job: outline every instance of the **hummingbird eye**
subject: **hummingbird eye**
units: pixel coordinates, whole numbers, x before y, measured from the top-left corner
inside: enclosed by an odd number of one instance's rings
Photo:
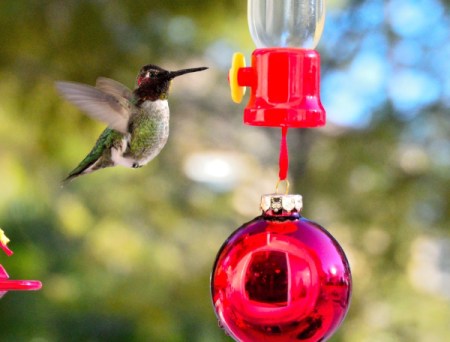
[[[145,72],[141,73],[141,76],[140,74],[137,81],[138,85],[140,85],[147,79],[152,78],[153,75],[152,74],[150,71]]]

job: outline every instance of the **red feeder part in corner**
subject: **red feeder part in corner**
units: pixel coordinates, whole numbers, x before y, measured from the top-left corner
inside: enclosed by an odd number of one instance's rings
[[[262,200],[263,215],[243,225],[231,235],[222,247],[216,259],[211,279],[211,286],[213,305],[220,324],[236,341],[245,342],[264,341],[268,342],[299,341],[310,342],[325,341],[338,327],[344,318],[349,306],[351,291],[351,275],[349,265],[342,249],[334,238],[321,226],[300,216],[301,195],[265,195]]]
[[[3,266],[0,263],[0,298],[4,296],[8,291],[22,291],[37,290],[41,289],[42,285],[41,281],[31,280],[9,280],[9,276]],[[14,253],[7,247],[6,242],[8,241],[0,229],[0,247],[9,257]]]
[[[0,298],[9,291],[22,291],[37,290],[41,289],[42,285],[41,281],[31,280],[8,280],[9,277],[5,269],[0,264]]]
[[[244,111],[244,124],[259,126],[304,128],[324,126],[326,121],[326,114],[320,100],[320,56],[315,50],[309,49],[287,48],[263,48],[254,50],[252,57],[252,66],[244,67],[245,63],[241,54],[235,54],[229,76],[232,97],[235,102],[240,102],[245,87],[251,87],[251,93],[249,101]]]

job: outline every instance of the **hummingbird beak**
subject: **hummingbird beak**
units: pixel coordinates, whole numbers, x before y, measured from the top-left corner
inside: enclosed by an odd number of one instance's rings
[[[198,68],[191,68],[174,71],[169,72],[168,77],[169,79],[173,79],[174,78],[185,74],[190,73],[201,71],[208,69],[208,67],[200,67]]]

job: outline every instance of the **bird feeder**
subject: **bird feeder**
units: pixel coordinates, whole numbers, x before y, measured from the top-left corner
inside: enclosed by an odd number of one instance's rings
[[[251,90],[250,97],[244,112],[244,123],[253,126],[278,127],[282,129],[279,164],[280,170],[275,193],[261,196],[261,215],[239,227],[223,244],[216,258],[211,278],[211,291],[213,306],[221,327],[236,341],[245,342],[263,341],[270,342],[298,341],[309,342],[325,341],[336,331],[346,314],[349,306],[351,293],[351,274],[349,264],[343,250],[334,238],[325,228],[301,215],[303,204],[302,195],[289,195],[289,184],[287,180],[288,156],[286,137],[288,128],[310,128],[323,126],[325,122],[325,111],[320,100],[320,55],[314,50],[323,31],[325,15],[325,6],[323,0],[248,0],[248,20],[251,34],[257,48],[252,54],[251,66],[245,67],[245,57],[240,53],[234,54],[228,77],[233,101],[240,103],[248,86]],[[286,182],[285,194],[278,194],[278,186],[282,180]]]

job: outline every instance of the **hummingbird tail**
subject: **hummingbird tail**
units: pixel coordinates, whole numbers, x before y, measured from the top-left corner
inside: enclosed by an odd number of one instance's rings
[[[75,169],[71,171],[67,177],[61,182],[62,187],[63,186],[70,182],[74,179],[82,175],[90,173],[95,170],[99,168],[94,166],[97,162],[97,160],[92,160],[87,157],[75,168]]]
[[[76,172],[76,173],[72,171],[66,178],[61,181],[61,187],[63,187],[67,185],[69,183],[74,179],[80,176],[91,172],[83,172],[85,171]]]
[[[100,169],[111,167],[115,166],[115,163],[111,160],[101,158],[92,160],[89,154],[62,182],[62,186],[63,186],[70,182],[74,179],[80,176],[88,174]]]
[[[83,174],[81,173],[77,174],[71,174],[61,181],[61,187],[63,187],[69,183],[74,179]]]

